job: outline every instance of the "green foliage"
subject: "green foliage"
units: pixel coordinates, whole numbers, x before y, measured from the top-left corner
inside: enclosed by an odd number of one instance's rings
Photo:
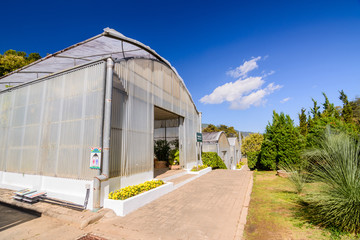
[[[259,157],[260,151],[255,151],[257,152],[249,152],[247,153],[247,157],[248,167],[251,169],[255,169],[257,165]]]
[[[12,50],[7,50],[2,56],[0,53],[0,76],[1,76],[5,75],[15,70],[33,62],[41,58],[41,56],[37,53],[30,53],[29,56],[25,56],[28,55],[24,52]]]
[[[202,158],[203,164],[209,166],[213,168],[211,169],[217,169],[215,168],[223,169],[227,169],[227,168],[225,164],[222,160],[218,155],[216,152],[203,152],[202,154]]]
[[[357,121],[353,116],[352,110],[352,106],[356,106],[356,102],[349,102],[346,94],[341,90],[339,99],[343,101],[343,107],[334,107],[334,104],[330,102],[325,93],[323,93],[325,100],[323,106],[324,108],[322,112],[318,111],[317,102],[313,99],[314,104],[314,108],[310,109],[313,114],[311,118],[310,115],[307,124],[307,128],[306,143],[307,147],[315,147],[317,143],[317,138],[323,135],[325,129],[328,125],[333,131],[344,132],[351,136],[356,137],[360,132],[360,121]],[[360,109],[360,100],[359,102],[359,111]]]
[[[347,96],[342,89],[339,93],[340,93],[340,95],[339,99],[343,102],[343,106],[341,116],[346,123],[351,123],[353,119],[353,113],[351,105],[348,100]]]
[[[353,111],[353,116],[354,122],[358,125],[360,125],[360,98],[355,98],[355,100],[348,103],[350,104]]]
[[[301,135],[306,136],[308,131],[308,128],[307,117],[305,113],[306,110],[303,108],[302,107],[301,112],[299,115],[299,130]]]
[[[321,190],[307,198],[308,207],[311,212],[312,220],[323,226],[330,227],[335,227],[343,231],[360,233],[360,145],[358,139],[355,139],[344,133],[333,133],[329,126],[318,144],[319,148],[306,151],[305,155],[311,164],[312,170],[311,175],[313,180],[322,183]]]
[[[288,176],[288,179],[298,194],[300,194],[303,190],[307,181],[308,181],[308,176],[304,169],[305,166],[301,164],[293,165],[295,164],[290,164],[283,162],[285,163],[279,164],[279,168],[284,171],[287,172]]]
[[[261,145],[263,141],[264,138],[262,134],[258,133],[253,133],[255,134],[251,134],[244,138],[242,140],[241,148],[242,154],[247,155],[248,152],[253,152],[262,150],[261,149]]]
[[[229,127],[226,125],[220,124],[222,125],[216,126],[212,124],[209,124],[209,125],[201,131],[206,132],[217,132],[224,131],[227,137],[235,137],[239,138],[239,136],[237,132],[234,128],[233,126]]]
[[[316,147],[318,142],[318,138],[322,136],[326,128],[329,127],[335,132],[343,132],[353,137],[354,137],[358,136],[359,132],[359,126],[358,126],[354,123],[347,123],[345,122],[341,119],[334,117],[320,117],[322,118],[315,119],[311,119],[312,124],[310,125],[307,136],[306,137],[306,143],[307,147]]]
[[[179,149],[173,149],[171,150],[170,151],[170,157],[169,164],[172,165],[179,165]]]
[[[164,184],[165,183],[161,180],[151,180],[153,181],[148,181],[141,184],[130,186],[123,188],[119,190],[115,190],[114,192],[110,192],[108,196],[109,199],[118,200],[124,200],[155,188]]]
[[[320,113],[319,111],[320,107],[317,105],[317,101],[315,101],[312,97],[313,104],[313,108],[310,109],[311,112],[313,116],[313,119],[318,119],[316,118],[320,117]]]
[[[168,161],[169,159],[170,149],[170,144],[168,141],[164,140],[156,140],[154,143],[154,153],[156,157],[159,161]]]
[[[305,142],[303,137],[300,133],[298,129],[294,125],[293,121],[290,116],[283,113],[278,114],[274,110],[273,114],[273,118],[272,122],[267,125],[263,143],[261,148],[260,159],[258,166],[259,169],[263,169],[268,170],[270,169],[275,170],[278,164],[287,163],[300,163],[300,152],[305,148]]]
[[[321,117],[329,117],[340,118],[340,114],[338,110],[335,108],[333,103],[330,103],[330,102],[326,94],[324,92],[322,93],[325,99],[325,101],[323,105],[324,110],[323,111],[321,114]]]

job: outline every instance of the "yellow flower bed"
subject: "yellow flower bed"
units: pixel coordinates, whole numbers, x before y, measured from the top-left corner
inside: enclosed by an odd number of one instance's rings
[[[204,169],[208,167],[207,165],[198,165],[200,166],[195,166],[190,170],[193,171],[199,171]]]
[[[124,200],[144,192],[155,188],[164,184],[165,183],[161,180],[150,180],[152,181],[147,181],[141,184],[130,186],[123,188],[119,190],[115,190],[114,192],[110,192],[108,196],[109,199],[118,200]]]
[[[239,162],[236,166],[237,169],[241,169],[242,166],[246,164],[243,162]]]

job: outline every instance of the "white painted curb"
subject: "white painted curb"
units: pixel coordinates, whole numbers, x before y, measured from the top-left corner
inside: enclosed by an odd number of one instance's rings
[[[187,170],[187,173],[190,174],[195,174],[201,176],[207,173],[212,171],[212,168],[210,167],[208,167],[204,169],[199,171],[195,171]]]
[[[169,182],[162,185],[160,186],[135,196],[127,199],[125,200],[120,200],[104,199],[104,208],[108,208],[113,210],[116,214],[118,216],[124,216],[151,202],[164,195],[170,192],[174,189],[173,184],[174,183]]]

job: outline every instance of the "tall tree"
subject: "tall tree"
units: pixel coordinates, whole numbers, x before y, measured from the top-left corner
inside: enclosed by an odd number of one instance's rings
[[[303,109],[302,107],[301,112],[299,115],[299,126],[300,134],[304,136],[306,136],[306,135],[308,131],[308,126],[307,117],[305,111],[306,111],[304,107]]]
[[[12,50],[11,49],[6,51],[2,56],[0,53],[0,77],[9,73],[13,71],[37,60],[41,58],[41,56],[37,53],[30,53],[28,57],[25,52],[20,51]]]
[[[320,114],[325,117],[332,117],[339,118],[340,116],[340,114],[339,113],[332,102],[331,104],[326,94],[324,92],[322,93],[325,99],[325,103],[324,101],[323,106],[324,109],[322,113]]]
[[[209,124],[209,125],[201,131],[206,132],[213,132],[224,131],[227,137],[235,137],[239,138],[239,136],[237,132],[234,128],[233,126],[229,127],[226,125],[220,124],[222,125],[216,126],[212,124]]]
[[[210,123],[207,127],[202,130],[202,132],[217,132],[218,130],[218,129],[215,125],[211,124]]]
[[[274,110],[272,123],[269,122],[266,128],[266,131],[264,135],[264,140],[261,148],[260,159],[258,163],[258,167],[264,169],[270,169],[275,170],[279,164],[285,163],[292,164],[300,164],[300,153],[305,146],[304,138],[303,137],[295,126],[290,116],[283,113],[278,114]]]
[[[313,104],[313,108],[310,109],[311,112],[313,116],[313,119],[317,119],[320,115],[319,108],[320,110],[320,106],[317,105],[317,101],[315,101],[312,97]]]
[[[261,146],[264,138],[262,134],[258,133],[252,133],[254,134],[250,134],[242,140],[241,147],[242,154],[247,155],[247,153],[252,152],[257,152],[261,150]]]
[[[349,104],[350,104],[353,111],[353,118],[358,126],[359,124],[360,126],[360,98],[358,97],[356,98],[355,99],[355,100],[349,102]]]
[[[353,120],[353,113],[352,109],[351,104],[349,104],[348,98],[346,94],[345,94],[343,90],[342,90],[338,92],[340,93],[340,95],[339,99],[343,102],[342,114],[341,115],[345,122],[347,123],[351,123]]]

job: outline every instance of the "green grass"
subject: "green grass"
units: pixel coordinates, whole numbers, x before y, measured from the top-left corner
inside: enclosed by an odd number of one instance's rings
[[[275,171],[262,171],[258,172],[254,172],[254,182],[249,209],[246,227],[245,228],[244,238],[248,240],[257,239],[255,240],[268,239],[325,239],[355,239],[350,236],[333,229],[327,229],[321,228],[307,220],[306,213],[302,204],[302,200],[305,195],[317,191],[323,187],[318,183],[309,183],[305,185],[302,195],[297,194],[293,187],[289,183],[289,179],[278,177]]]

